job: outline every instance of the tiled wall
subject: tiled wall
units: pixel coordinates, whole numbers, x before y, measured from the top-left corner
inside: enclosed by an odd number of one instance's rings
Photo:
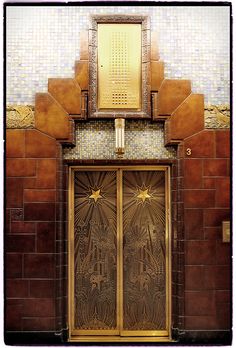
[[[74,73],[74,63],[80,56],[79,47],[80,31],[88,28],[89,14],[141,14],[150,16],[152,30],[157,31],[159,37],[158,41],[161,59],[165,62],[165,77],[170,78],[182,78],[191,80],[193,92],[205,94],[205,103],[220,104],[229,102],[229,7],[215,6],[126,6],[44,6],[29,6],[25,7],[19,6],[8,7],[6,12],[7,42],[7,104],[34,104],[34,96],[36,92],[47,92],[47,81],[49,77],[72,77]]]
[[[114,120],[108,121],[98,120],[100,121],[80,122],[76,124],[76,146],[73,148],[69,147],[64,149],[64,159],[111,159],[116,158],[115,151],[115,135]],[[167,158],[172,159],[176,157],[176,152],[174,147],[164,147],[164,143],[163,124],[159,123],[152,124],[148,121],[126,120],[125,125],[125,159],[148,159]]]
[[[26,331],[31,330],[54,330],[56,326],[56,308],[55,301],[57,293],[55,284],[56,274],[57,239],[60,240],[57,223],[58,219],[58,185],[59,149],[55,139],[35,129],[24,130],[15,129],[7,131],[6,142],[6,154],[7,158],[6,169],[6,188],[7,192],[6,207],[5,246],[6,306],[6,315],[5,322],[8,330]]]
[[[224,243],[222,236],[222,221],[230,219],[230,133],[226,130],[205,130],[183,141],[183,158],[180,163],[183,173],[183,189],[182,194],[184,205],[183,213],[181,217],[184,226],[185,238],[185,330],[226,330],[230,328],[230,310],[231,306],[230,283],[231,276],[230,267],[231,258],[230,243]],[[191,156],[187,155],[186,149],[191,148]]]

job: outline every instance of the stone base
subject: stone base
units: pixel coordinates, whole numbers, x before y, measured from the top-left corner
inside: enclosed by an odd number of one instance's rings
[[[173,342],[165,342],[161,343],[161,342],[156,343],[152,342],[148,343],[140,343],[137,338],[137,344],[141,346],[161,346],[196,345],[232,345],[232,332],[227,330],[217,331],[193,331],[173,329],[172,334]],[[65,329],[59,332],[25,332],[7,331],[4,336],[5,344],[10,345],[55,345],[59,346],[72,345],[79,345],[75,342],[71,343],[68,342],[68,331]],[[92,342],[88,344],[91,346],[95,345],[97,346],[99,342]],[[109,346],[112,344],[108,342],[103,344],[103,346]],[[130,346],[130,343],[122,343],[123,346]],[[117,343],[111,343],[115,346],[121,344]]]
[[[62,345],[64,346],[67,341],[68,334],[68,330],[64,329],[58,332],[49,331],[45,332],[34,331],[30,332],[24,331],[26,332],[12,331],[6,331],[4,335],[4,340],[6,345]]]
[[[216,330],[212,331],[202,330],[190,331],[192,330],[185,330],[173,329],[172,333],[172,337],[176,342],[177,344],[190,345],[231,345],[232,343],[232,331],[230,330]]]

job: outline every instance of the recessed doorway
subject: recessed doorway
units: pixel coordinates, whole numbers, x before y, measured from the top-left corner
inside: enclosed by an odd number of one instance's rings
[[[170,340],[171,312],[170,214],[170,178],[168,166],[90,167],[70,167],[69,209],[69,317],[70,341],[122,341],[163,341]]]

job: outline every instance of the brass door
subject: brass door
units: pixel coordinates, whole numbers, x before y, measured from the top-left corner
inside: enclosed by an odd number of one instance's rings
[[[70,199],[69,288],[69,316],[70,340],[85,341],[153,341],[170,339],[170,254],[169,209],[169,167],[163,167],[78,167],[72,167],[71,172],[69,201]]]

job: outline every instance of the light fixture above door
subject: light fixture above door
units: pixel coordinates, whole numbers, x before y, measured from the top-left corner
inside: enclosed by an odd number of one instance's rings
[[[125,152],[125,132],[124,134],[125,128],[125,119],[121,118],[117,118],[116,120],[115,118],[115,152],[118,158],[123,158],[123,156]]]

